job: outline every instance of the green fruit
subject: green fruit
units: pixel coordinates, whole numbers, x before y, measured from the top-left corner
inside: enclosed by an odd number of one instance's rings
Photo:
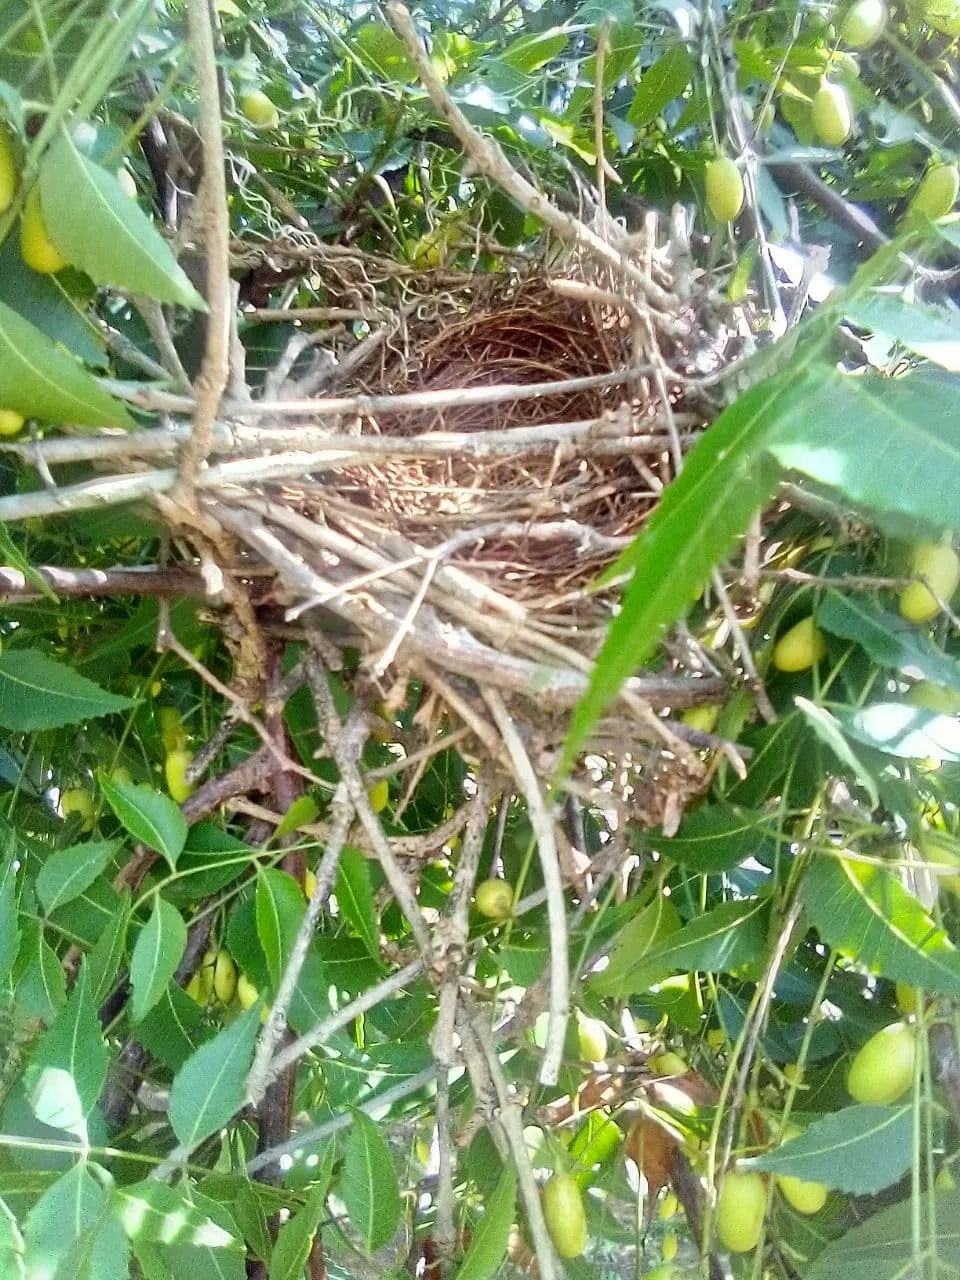
[[[35,185],[27,196],[21,219],[20,238],[21,257],[28,267],[41,274],[55,274],[68,265],[68,259],[63,255],[50,238],[42,215],[39,186]]]
[[[90,832],[95,826],[95,808],[92,794],[87,788],[75,788],[62,791],[60,797],[60,812],[65,819],[75,813],[81,817],[81,830]]]
[[[216,955],[213,971],[213,991],[219,1002],[225,1005],[230,1003],[237,989],[238,983],[238,976],[236,967],[232,957],[228,951],[221,949]]]
[[[682,716],[682,720],[685,725],[705,733],[711,733],[715,727],[720,713],[720,706],[715,704],[692,707],[685,711]]]
[[[242,973],[237,977],[236,990],[236,995],[239,1003],[244,1010],[251,1008],[256,1003],[260,996],[259,991],[248,978]]]
[[[160,729],[161,738],[165,751],[171,752],[185,748],[186,740],[182,725],[182,719],[178,709],[171,706],[161,706],[157,712]],[[150,694],[155,696],[152,689]]]
[[[387,779],[380,779],[373,784],[368,790],[368,798],[374,813],[382,812],[387,806],[389,799],[389,784]]]
[[[827,1201],[828,1189],[820,1183],[805,1181],[789,1175],[777,1175],[777,1184],[781,1193],[794,1209],[801,1214],[810,1215],[817,1213]]]
[[[956,1181],[950,1166],[945,1163],[936,1174],[934,1182],[934,1186],[937,1191],[954,1191],[956,1188]]]
[[[904,1023],[896,1023],[888,1026],[876,1034],[860,1049],[851,1066],[847,1083],[849,1093],[854,1100],[863,1103],[888,1104],[897,1100],[912,1083],[916,1053],[916,1033],[912,1027]]]
[[[901,615],[909,621],[916,623],[928,622],[940,612],[938,597],[948,603],[960,581],[960,561],[951,546],[945,543],[918,544],[914,549],[910,561],[910,574],[925,578],[932,592],[924,582],[912,582],[901,592],[899,606]]]
[[[915,1014],[918,1008],[916,990],[908,984],[901,982],[895,982],[895,993],[897,1006],[904,1014],[909,1015]]]
[[[604,1023],[577,1013],[577,1032],[580,1058],[584,1061],[595,1062],[605,1061],[607,1054],[607,1040],[606,1029]]]
[[[778,641],[774,650],[772,659],[774,667],[782,672],[795,673],[809,669],[824,656],[826,649],[825,641],[812,616],[808,616],[789,629]]]
[[[671,1051],[667,1051],[652,1058],[649,1064],[657,1076],[682,1076],[690,1070],[689,1065],[683,1057],[677,1053]]]
[[[248,122],[258,128],[276,128],[279,123],[279,116],[276,106],[266,94],[256,89],[244,95],[240,101],[241,110]]]
[[[561,1172],[554,1174],[542,1189],[542,1207],[549,1235],[558,1254],[563,1258],[575,1258],[582,1254],[587,1242],[587,1230],[585,1213],[580,1189],[575,1179],[567,1173]]]
[[[718,1237],[725,1248],[734,1253],[741,1253],[753,1250],[759,1242],[763,1232],[766,1204],[766,1188],[763,1178],[757,1173],[726,1173],[720,1185],[716,1209],[716,1228]]]
[[[826,83],[818,90],[813,99],[811,109],[812,124],[819,138],[828,146],[840,146],[849,136],[852,126],[852,112],[849,98],[845,90],[839,85]]]
[[[669,1232],[664,1235],[662,1243],[662,1255],[666,1263],[670,1263],[675,1259],[678,1249],[678,1238],[675,1232]]]
[[[744,187],[741,175],[735,164],[729,157],[721,156],[706,164],[706,196],[708,208],[715,218],[722,222],[732,222],[739,214],[744,200]]]
[[[12,204],[18,183],[18,175],[14,153],[9,134],[4,125],[0,122],[0,214],[6,211]]]
[[[17,433],[22,427],[25,420],[23,416],[14,410],[8,409],[0,409],[0,436],[11,436]]]
[[[864,48],[874,43],[883,31],[887,18],[886,6],[882,0],[858,0],[847,13],[840,30],[841,39],[848,45],[854,48]]]
[[[124,195],[131,199],[137,199],[138,193],[137,185],[135,179],[129,169],[124,166],[120,166],[116,171],[116,179]]]
[[[186,771],[192,760],[192,753],[184,749],[178,749],[168,753],[165,760],[164,770],[168,793],[178,804],[184,803],[193,792],[194,788],[193,784],[186,779]]]
[[[906,700],[910,705],[939,714],[954,715],[960,714],[960,693],[926,681],[922,681],[910,687],[906,695]]]
[[[931,167],[924,176],[908,207],[908,215],[924,215],[932,220],[944,217],[952,211],[960,192],[960,170],[956,164],[944,164]]]
[[[661,1221],[668,1221],[675,1216],[679,1209],[679,1202],[678,1198],[674,1192],[670,1191],[665,1195],[659,1209],[658,1216]]]
[[[500,879],[489,879],[477,885],[475,891],[476,906],[481,915],[491,919],[501,920],[509,917],[514,901],[514,891],[510,884]]]

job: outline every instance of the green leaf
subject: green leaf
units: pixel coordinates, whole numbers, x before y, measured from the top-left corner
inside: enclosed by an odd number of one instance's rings
[[[664,108],[685,90],[693,75],[693,62],[684,44],[677,44],[642,75],[636,94],[626,116],[633,126],[640,129],[661,114]]]
[[[61,132],[44,155],[39,176],[43,217],[51,239],[73,265],[85,271],[95,283],[198,310],[206,310],[206,305],[177,262],[170,247],[136,201],[125,195],[115,176],[79,152],[66,132]]]
[[[695,918],[647,955],[642,965],[633,967],[620,985],[621,994],[640,993],[676,971],[691,972],[736,973],[757,960],[764,953],[770,903],[765,897],[726,902]]]
[[[36,885],[37,893],[47,915],[79,896],[95,881],[121,846],[118,840],[96,840],[75,845],[63,850],[52,852],[47,858],[37,877]]]
[[[955,717],[936,713],[901,702],[882,702],[871,704],[857,711],[837,708],[836,717],[846,733],[869,746],[887,754],[903,758],[920,759],[934,758],[950,761],[960,761],[960,723]]]
[[[671,899],[660,894],[622,929],[610,955],[607,967],[589,978],[590,991],[600,997],[609,996],[620,998],[636,989],[633,984],[634,975],[646,970],[648,956],[681,929],[680,917]]]
[[[882,868],[835,857],[820,857],[811,865],[802,884],[806,909],[825,944],[847,954],[876,974],[948,996],[960,997],[960,954],[916,898],[906,891],[895,877]]]
[[[257,933],[267,961],[268,969],[274,989],[278,986],[291,948],[306,909],[305,899],[300,884],[288,873],[275,869],[267,869],[258,874],[256,892],[256,911]]]
[[[148,1280],[155,1276],[160,1280],[245,1280],[246,1270],[241,1237],[232,1215],[223,1204],[204,1195],[191,1187],[189,1193],[194,1208],[205,1215],[235,1242],[235,1247],[212,1247],[208,1244],[189,1244],[178,1242],[170,1245],[150,1244],[144,1241],[137,1241],[135,1246],[137,1255],[144,1267]]]
[[[510,1231],[514,1221],[517,1184],[516,1173],[513,1165],[506,1165],[493,1191],[487,1199],[483,1216],[475,1225],[468,1250],[454,1280],[486,1280],[497,1273],[506,1258]]]
[[[387,1146],[378,1126],[363,1112],[352,1110],[353,1122],[346,1143],[345,1162],[338,1186],[338,1192],[345,1206],[351,1222],[360,1234],[369,1255],[392,1239],[401,1215],[401,1205],[397,1175]]]
[[[92,289],[80,276],[66,272],[48,276],[35,272],[23,262],[17,235],[8,235],[0,247],[0,300],[53,341],[65,348],[85,364],[99,368],[106,365],[103,337],[87,309]]]
[[[86,1137],[86,1119],[96,1104],[106,1078],[109,1053],[102,1036],[97,1011],[92,998],[87,966],[85,962],[81,967],[73,990],[65,1006],[41,1038],[31,1058],[25,1080],[34,1114],[42,1123],[71,1132],[84,1141]],[[66,1087],[66,1082],[72,1082],[72,1089]]]
[[[910,1165],[912,1157],[913,1125],[912,1108],[862,1104],[846,1107],[814,1123],[801,1135],[787,1142],[768,1154],[739,1162],[739,1166],[782,1174],[817,1183],[853,1195],[872,1195],[897,1182]]]
[[[24,970],[16,986],[16,1001],[26,1014],[48,1023],[53,1022],[58,1010],[66,1003],[66,981],[63,969],[56,954],[44,939],[42,930],[37,929],[27,943],[28,957]]]
[[[805,698],[798,696],[794,699],[796,706],[819,739],[832,750],[837,759],[857,778],[867,792],[874,808],[880,803],[876,780],[871,772],[851,748],[842,731],[841,724],[829,712]]]
[[[11,1280],[27,1280],[24,1257],[25,1248],[23,1239],[15,1216],[6,1203],[0,1198],[0,1274]]]
[[[0,301],[0,403],[19,412],[26,417],[35,416],[53,422],[92,427],[134,427],[134,422],[124,407],[105,392],[91,375],[71,356],[57,347],[49,338],[4,303]]]
[[[570,37],[568,32],[557,26],[544,31],[524,35],[512,41],[497,60],[528,76],[559,55],[566,46]]]
[[[175,983],[169,983],[161,997],[137,1028],[137,1038],[158,1062],[175,1073],[211,1035],[204,1021],[202,1011],[195,1001]]]
[[[914,1212],[918,1215],[921,1244],[925,1248],[932,1244],[932,1253],[938,1261],[931,1273],[941,1280],[956,1275],[960,1267],[960,1191],[935,1194],[936,1229],[931,1241],[930,1203],[927,1194],[922,1194],[916,1206],[910,1198],[879,1212],[827,1245],[804,1274],[806,1280],[898,1280],[915,1275],[913,1230]]]
[[[58,603],[58,597],[41,574],[34,569],[20,552],[10,535],[5,524],[0,523],[0,556],[4,564],[23,573],[25,580],[31,584],[38,592],[48,600],[54,603]]]
[[[777,486],[775,472],[762,464],[761,445],[787,404],[795,398],[796,373],[771,378],[739,397],[701,437],[686,458],[683,472],[667,487],[641,535],[620,558],[605,578],[633,571],[622,607],[611,623],[588,689],[575,711],[560,770],[567,768],[598,717],[616,694],[622,682],[647,658],[666,628],[683,615],[704,586],[713,568],[727,555],[756,512]]]
[[[179,1141],[191,1149],[225,1125],[241,1107],[244,1101],[246,1076],[252,1061],[254,1045],[259,1027],[259,1014],[255,1008],[246,1012],[196,1051],[178,1071],[171,1088],[168,1114],[170,1123]]]
[[[27,1214],[24,1225],[24,1237],[26,1248],[27,1273],[32,1280],[53,1280],[62,1259],[66,1256],[78,1235],[96,1223],[105,1202],[105,1194],[97,1181],[91,1176],[85,1163],[80,1162],[56,1181]]]
[[[960,665],[935,645],[926,634],[897,614],[872,607],[860,597],[849,597],[830,590],[818,606],[816,614],[818,624],[831,633],[858,643],[876,664],[899,671],[915,679],[923,679],[960,692]]]
[[[732,869],[748,858],[770,850],[773,846],[763,813],[713,803],[692,811],[685,816],[677,835],[668,839],[662,837],[656,838],[656,846],[663,856],[702,874],[715,874]]]
[[[403,41],[385,24],[377,22],[368,22],[354,34],[353,41],[365,59],[384,79],[397,84],[412,84],[417,78],[416,68],[408,56]]]
[[[270,1280],[300,1280],[311,1251],[312,1243],[322,1216],[333,1170],[335,1148],[332,1143],[327,1145],[322,1161],[315,1175],[316,1180],[304,1205],[279,1231],[272,1253],[270,1272]]]
[[[133,989],[132,1020],[139,1023],[163,994],[183,955],[187,941],[187,927],[178,910],[158,894],[155,899],[153,912],[148,922],[141,930],[134,947],[130,969],[130,978]]]
[[[834,368],[820,367],[803,375],[797,393],[785,406],[767,446],[781,466],[838,491],[861,509],[906,518],[939,530],[960,527],[960,422],[955,411],[960,384],[955,376],[930,368],[920,369],[905,377],[889,378],[877,374],[847,375]]]
[[[357,850],[348,846],[343,851],[339,864],[335,892],[338,905],[343,915],[366,945],[371,955],[380,963],[378,926],[368,860]]]
[[[133,705],[130,699],[107,692],[91,681],[73,671],[70,667],[34,650],[9,650],[0,655],[0,726],[18,732],[52,729],[127,709]],[[0,353],[0,372],[3,368],[2,351]],[[1,388],[0,403],[4,403]]]
[[[313,796],[308,793],[297,797],[289,807],[274,831],[273,836],[273,842],[277,841],[301,827],[315,822],[319,814],[319,808]]]
[[[146,1180],[135,1184],[114,1189],[112,1199],[114,1212],[130,1240],[162,1244],[183,1243],[218,1249],[240,1249],[240,1243],[231,1233],[215,1223],[204,1211],[196,1207],[182,1188],[172,1188],[157,1180]]]
[[[855,324],[902,345],[953,372],[960,372],[960,328],[955,317],[949,311],[906,301],[903,296],[877,293],[852,300],[844,309],[845,314]]]
[[[5,983],[12,970],[18,954],[20,942],[20,933],[17,914],[17,896],[16,875],[17,863],[14,855],[11,851],[0,864],[0,983]]]
[[[176,868],[177,860],[186,842],[188,827],[178,805],[168,796],[148,786],[114,781],[100,773],[98,782],[105,797],[122,826],[140,842],[162,854],[172,869]]]
[[[92,996],[94,1003],[99,1005],[107,996],[117,975],[124,952],[130,907],[130,890],[125,890],[120,906],[112,915],[109,924],[102,931],[88,957],[87,963],[89,970]]]
[[[113,1218],[104,1216],[78,1239],[61,1262],[56,1274],[56,1280],[128,1280],[130,1273],[130,1249],[120,1224]]]

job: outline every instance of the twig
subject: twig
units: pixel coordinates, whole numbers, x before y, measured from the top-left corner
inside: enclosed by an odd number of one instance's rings
[[[192,436],[183,449],[178,467],[177,500],[182,506],[192,507],[195,484],[210,450],[216,416],[229,374],[230,300],[229,217],[228,213],[222,119],[215,47],[208,0],[188,0],[188,23],[199,96],[199,125],[204,158],[201,198],[203,203],[207,298],[209,309],[204,357],[195,385],[196,401]]]
[[[130,595],[141,596],[163,595],[194,598],[206,598],[206,588],[200,576],[190,569],[149,566],[127,568],[95,569],[70,569],[57,566],[38,566],[31,571],[40,576],[59,597],[74,598]],[[0,566],[0,601],[29,600],[41,593],[26,576],[16,569]]]
[[[488,687],[483,694],[512,761],[515,776],[526,801],[529,818],[536,838],[547,900],[550,941],[550,993],[549,1018],[545,1048],[539,1076],[541,1083],[552,1085],[556,1083],[563,1055],[563,1047],[569,1013],[569,990],[567,925],[562,881],[552,819],[544,802],[537,777],[515,725],[498,691]]]

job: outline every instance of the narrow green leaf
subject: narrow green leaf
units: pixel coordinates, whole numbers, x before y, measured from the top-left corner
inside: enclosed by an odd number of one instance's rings
[[[56,954],[45,940],[42,931],[38,929],[29,943],[29,957],[17,984],[15,994],[17,1003],[27,1015],[51,1024],[59,1009],[66,1003],[66,982],[63,969]]]
[[[137,1028],[137,1038],[158,1062],[174,1073],[178,1071],[201,1045],[213,1035],[205,1021],[200,1006],[180,987],[171,981],[160,998]]]
[[[526,75],[531,74],[559,55],[566,46],[570,38],[570,33],[561,28],[553,27],[545,31],[522,35],[510,43],[500,56],[499,61]]]
[[[824,943],[852,957],[876,974],[948,996],[960,997],[960,954],[916,898],[905,890],[893,875],[881,868],[834,857],[820,857],[810,867],[803,881],[803,893],[807,911]]]
[[[841,725],[829,712],[805,698],[797,696],[794,701],[807,723],[814,731],[819,739],[832,750],[837,759],[850,770],[866,790],[874,807],[880,803],[876,780],[865,764],[851,748],[842,731]]]
[[[17,913],[16,858],[11,851],[0,864],[0,983],[5,983],[13,968],[19,950],[20,934]]]
[[[273,834],[273,842],[277,841],[301,827],[315,822],[319,814],[319,808],[314,797],[308,793],[296,798],[282,817]]]
[[[289,953],[306,909],[306,904],[301,886],[291,875],[276,869],[267,869],[258,874],[256,892],[256,912],[257,934],[265,955],[271,980],[275,989],[278,985]]]
[[[512,1165],[506,1165],[494,1189],[487,1200],[483,1215],[474,1227],[469,1247],[454,1280],[485,1280],[497,1274],[506,1257],[510,1231],[514,1221],[517,1185],[516,1172]]]
[[[402,1209],[396,1172],[389,1151],[380,1130],[364,1112],[353,1110],[353,1122],[346,1144],[345,1164],[337,1187],[351,1222],[360,1234],[369,1255],[391,1239],[399,1223]]]
[[[17,235],[11,233],[0,246],[0,301],[5,303],[24,319],[89,367],[102,368],[106,365],[102,336],[88,310],[89,289],[80,283],[75,288],[72,278],[67,284],[62,278],[45,276],[32,270],[22,259]]]
[[[178,1071],[171,1088],[168,1114],[171,1126],[180,1142],[191,1149],[225,1125],[244,1103],[246,1076],[253,1058],[253,1050],[259,1028],[259,1013],[254,1009],[246,1012],[196,1051]]]
[[[197,1189],[191,1187],[190,1194],[195,1208],[204,1213],[236,1242],[237,1248],[224,1248],[177,1243],[169,1246],[149,1246],[160,1249],[171,1270],[173,1280],[246,1280],[246,1270],[241,1237],[232,1215],[223,1204],[204,1195]]]
[[[56,1280],[129,1280],[130,1270],[130,1249],[120,1224],[112,1217],[104,1215],[77,1239],[60,1264],[56,1273]]]
[[[677,835],[668,839],[661,837],[656,839],[656,846],[664,857],[677,862],[701,874],[715,874],[732,869],[747,859],[769,851],[773,846],[763,813],[713,803],[694,810],[685,816]]]
[[[910,1165],[912,1157],[913,1122],[911,1108],[862,1104],[846,1107],[814,1123],[803,1133],[768,1154],[739,1162],[739,1166],[782,1174],[817,1183],[853,1195],[872,1195],[897,1182]]]
[[[645,970],[648,956],[681,930],[680,917],[671,899],[660,894],[620,931],[606,967],[589,978],[590,991],[601,997],[610,996],[621,998],[635,989],[633,982],[633,975]]]
[[[875,608],[859,597],[845,596],[829,590],[816,610],[817,623],[825,630],[859,644],[873,661],[879,665],[899,671],[915,679],[923,679],[960,692],[960,665],[935,645],[926,634],[897,614]]]
[[[187,941],[187,927],[178,910],[157,894],[154,909],[148,922],[141,930],[134,947],[130,969],[130,978],[133,989],[132,1018],[134,1022],[140,1022],[163,994],[183,955]]]
[[[116,978],[124,951],[130,911],[130,892],[128,888],[124,892],[120,907],[114,912],[108,925],[101,933],[88,957],[87,963],[89,971],[92,996],[95,1004],[99,1005],[107,996]]]
[[[41,1038],[31,1057],[25,1080],[35,1114],[42,1123],[76,1133],[76,1126],[61,1121],[57,1098],[62,1081],[57,1078],[57,1073],[63,1073],[73,1083],[80,1108],[81,1119],[85,1120],[96,1104],[106,1078],[109,1053],[102,1036],[97,1011],[92,998],[87,965],[83,963],[67,1003]],[[69,1112],[72,1101],[68,1091],[63,1095]],[[40,1095],[45,1099],[42,1107],[35,1101]],[[76,1136],[85,1136],[85,1129]]]
[[[852,301],[844,309],[846,315],[855,324],[902,345],[953,372],[960,372],[960,328],[954,315],[944,309],[920,305],[916,302],[907,302],[903,296],[883,293],[875,293]]]
[[[887,754],[910,759],[926,759],[932,757],[945,761],[960,761],[960,722],[953,716],[936,713],[901,702],[881,702],[871,704],[857,711],[837,708],[836,717],[846,733],[867,745]]]
[[[81,426],[130,428],[136,425],[125,408],[105,392],[91,375],[71,356],[57,347],[49,338],[4,303],[0,301],[0,403],[26,416],[36,416],[54,423],[67,423]]]
[[[125,829],[139,841],[162,854],[172,869],[176,868],[177,860],[186,842],[188,827],[178,805],[168,796],[148,786],[114,781],[100,773],[99,784],[106,800]]]
[[[0,726],[18,732],[27,732],[61,727],[129,708],[133,705],[130,699],[107,692],[66,665],[34,650],[8,650],[0,655]],[[2,351],[0,351],[0,370],[3,366]],[[0,404],[3,399],[0,389]]]
[[[120,847],[120,842],[115,840],[96,840],[77,844],[63,850],[52,852],[47,858],[37,877],[36,886],[41,903],[48,916],[60,907],[80,896],[99,876]]]
[[[322,1217],[333,1169],[335,1150],[333,1144],[328,1144],[324,1151],[323,1159],[316,1172],[316,1180],[305,1203],[292,1218],[280,1229],[272,1253],[270,1272],[270,1280],[300,1280],[309,1257],[314,1237]]]
[[[10,1280],[27,1280],[24,1255],[25,1245],[16,1218],[4,1200],[0,1199],[0,1274]]]
[[[72,264],[86,272],[97,284],[111,286],[154,299],[206,311],[206,305],[177,262],[170,247],[137,202],[125,195],[115,176],[80,153],[64,131],[47,150],[40,168],[40,185],[43,216],[52,240]]]
[[[45,579],[34,569],[20,552],[11,538],[6,525],[0,522],[0,559],[6,565],[23,573],[25,580],[37,589],[42,596],[54,603],[58,603],[58,598]]]
[[[156,1180],[146,1180],[129,1186],[115,1188],[112,1197],[114,1211],[128,1237],[133,1241],[163,1244],[183,1243],[218,1249],[239,1249],[241,1245],[230,1232],[217,1225],[205,1212],[195,1206],[183,1188],[173,1188]]]
[[[368,860],[357,850],[347,846],[343,850],[339,864],[335,892],[338,905],[345,918],[364,942],[371,955],[380,963],[379,933]]]
[[[31,1280],[53,1280],[62,1259],[66,1256],[78,1235],[96,1223],[105,1202],[105,1194],[84,1163],[80,1162],[58,1179],[30,1210],[24,1222],[27,1272]]]
[[[914,1276],[914,1213],[918,1215],[921,1241],[925,1249],[931,1242],[933,1255],[938,1261],[933,1272],[941,1280],[957,1274],[960,1269],[960,1191],[935,1194],[936,1230],[931,1232],[930,1204],[927,1194],[920,1195],[918,1205],[909,1198],[877,1213],[826,1246],[804,1273],[806,1280],[899,1280]]]
[[[684,44],[678,43],[643,74],[626,118],[637,128],[641,128],[659,116],[667,105],[683,93],[693,76],[693,62]]]

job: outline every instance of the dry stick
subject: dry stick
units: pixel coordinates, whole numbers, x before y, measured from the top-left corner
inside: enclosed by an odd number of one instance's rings
[[[526,801],[529,816],[537,843],[547,900],[550,941],[550,995],[548,1028],[539,1077],[542,1084],[556,1084],[563,1055],[564,1040],[569,1013],[569,987],[567,925],[562,881],[552,820],[542,797],[539,783],[525,747],[499,692],[491,688],[481,690],[511,758],[515,776]]]
[[[34,575],[38,575],[58,596],[71,598],[122,595],[152,596],[157,595],[197,598],[207,598],[206,586],[200,576],[191,569],[175,568],[159,568],[154,566],[108,569],[68,569],[57,566],[37,566],[30,571]],[[0,567],[0,601],[34,599],[42,594],[24,573],[8,567]]]
[[[207,297],[209,313],[203,362],[195,383],[196,403],[192,434],[183,451],[179,462],[176,499],[183,506],[192,506],[196,482],[210,449],[216,417],[229,374],[230,318],[230,286],[229,225],[220,97],[215,49],[208,0],[188,0],[188,24],[199,95],[199,124],[204,160],[201,197],[204,207],[204,233]]]
[[[676,299],[646,277],[625,256],[576,218],[558,208],[512,166],[497,143],[476,131],[453,101],[437,75],[417,32],[409,12],[403,4],[393,0],[386,7],[394,26],[401,37],[434,106],[445,118],[475,168],[501,187],[513,200],[541,221],[562,240],[582,246],[600,260],[620,273],[643,293],[649,303],[672,316],[676,309]]]

